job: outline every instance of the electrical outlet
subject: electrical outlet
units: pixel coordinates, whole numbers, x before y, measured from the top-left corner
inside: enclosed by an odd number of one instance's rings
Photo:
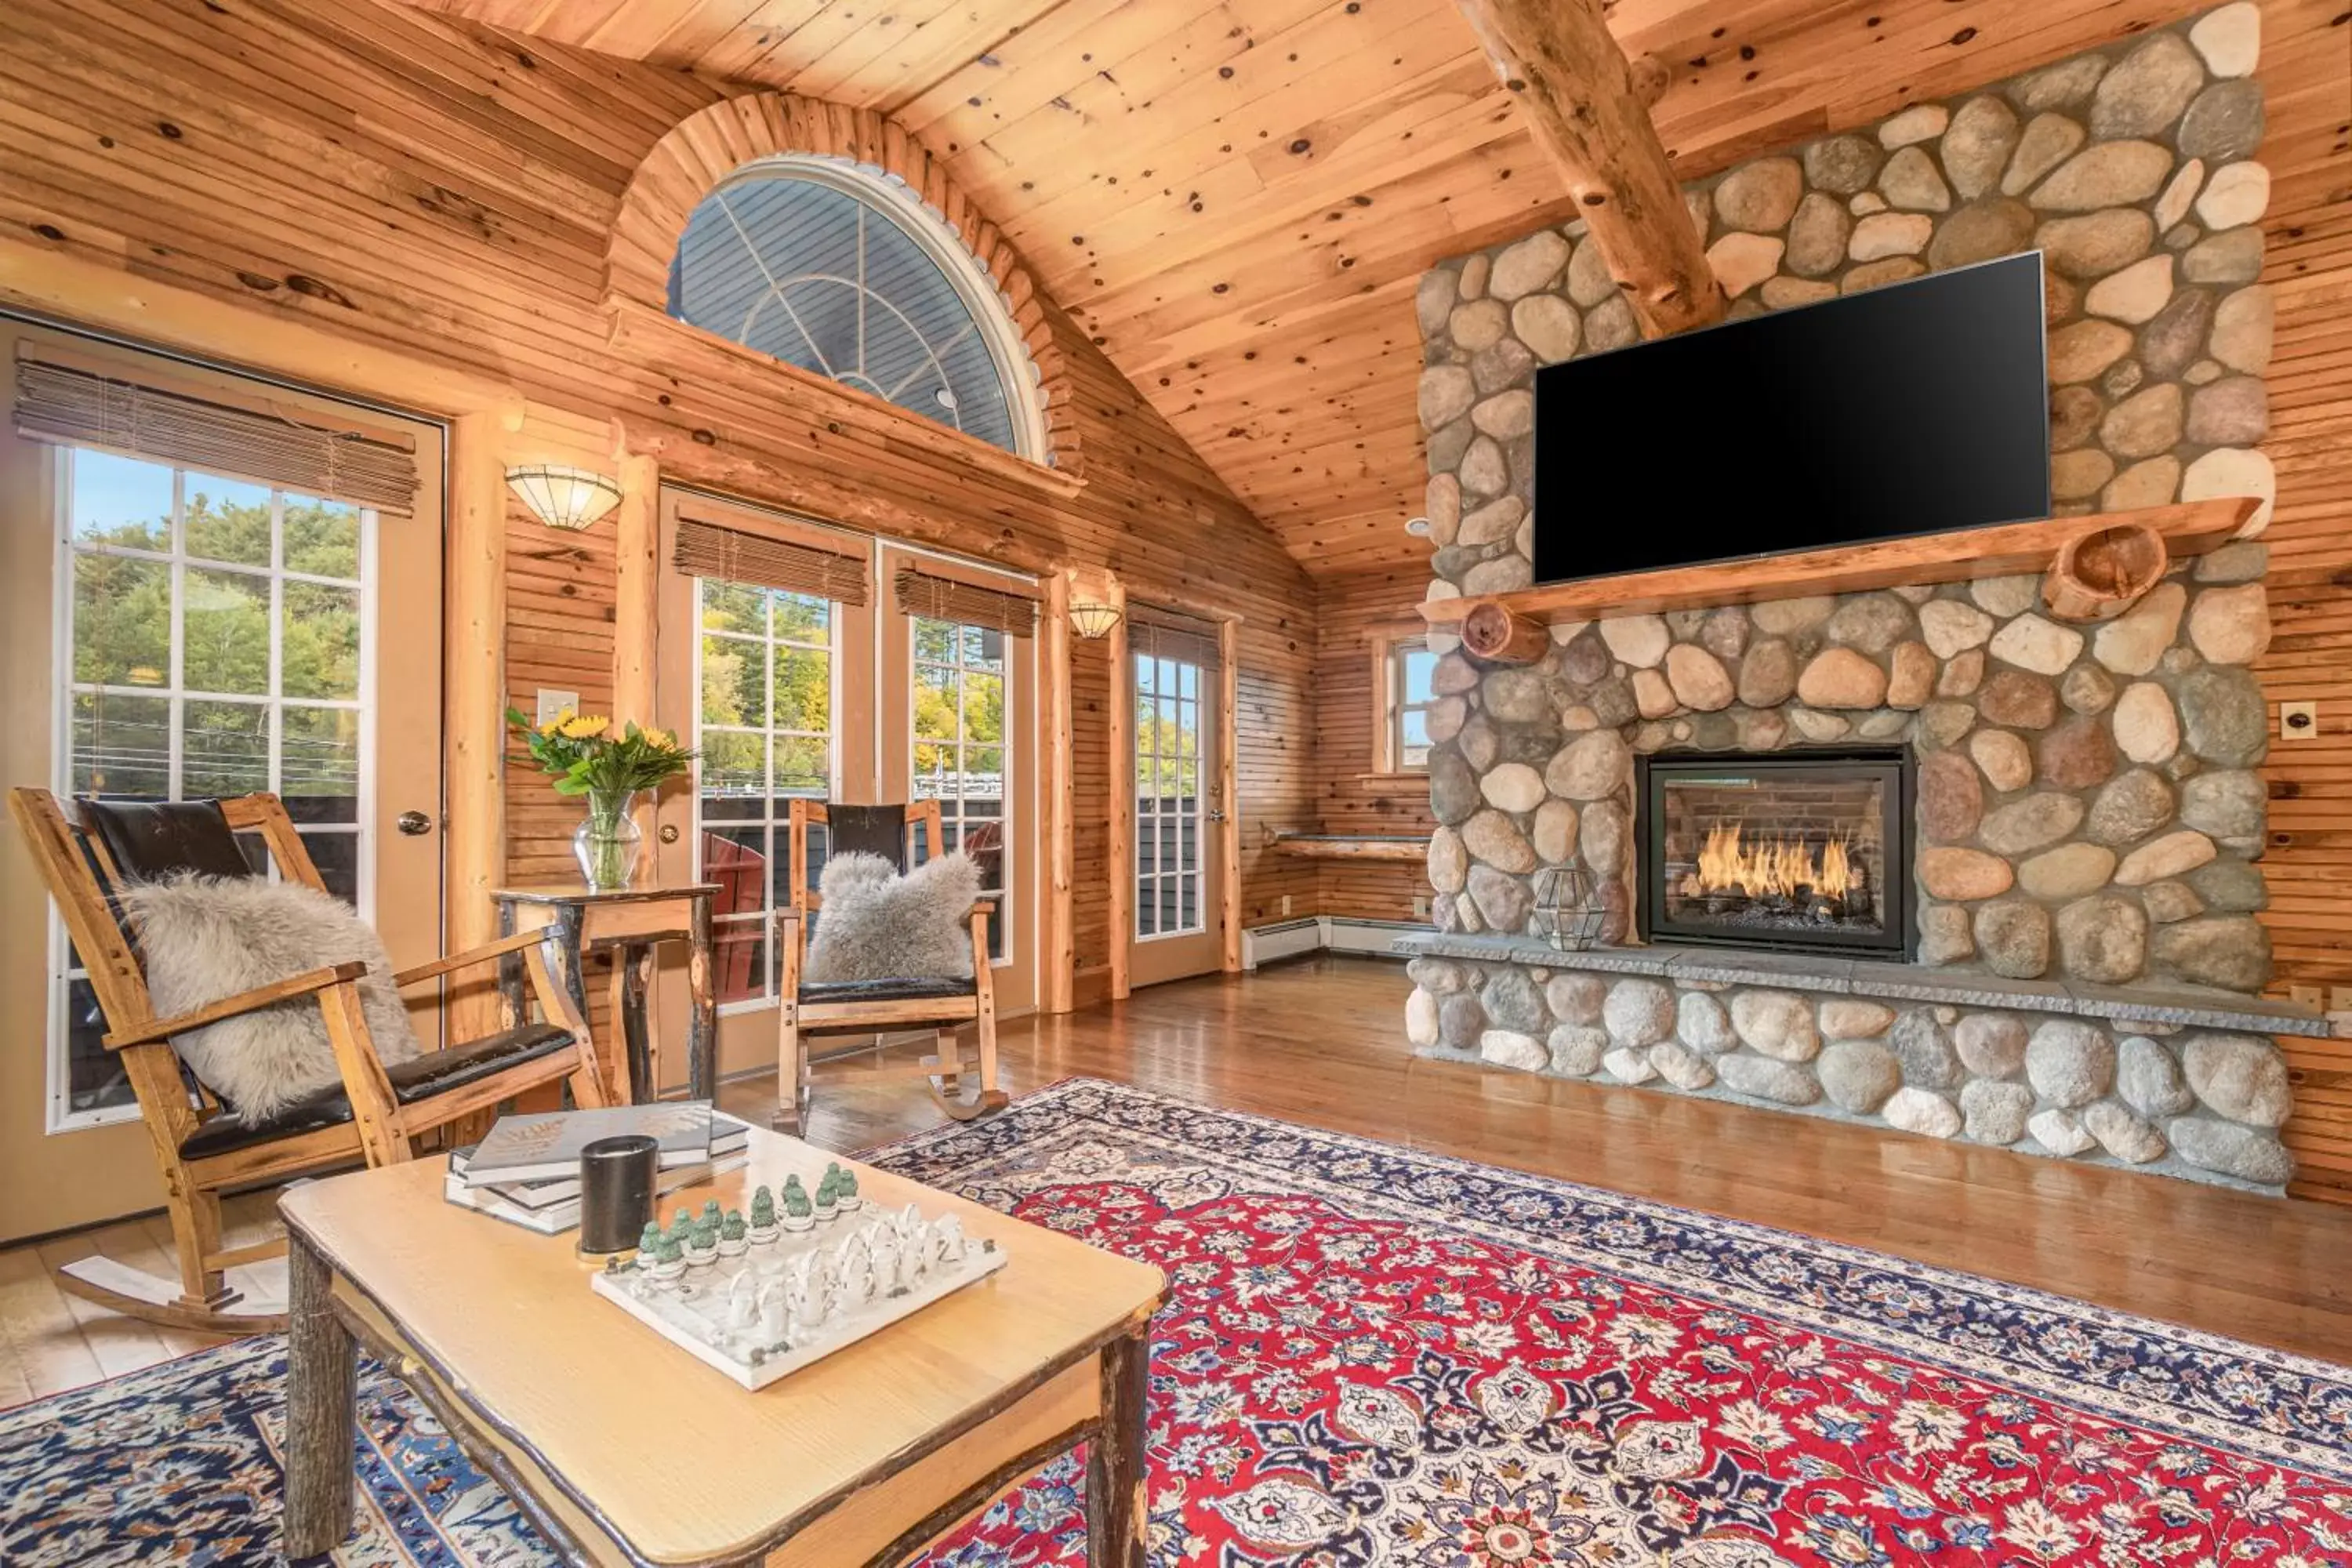
[[[543,727],[567,708],[577,711],[579,701],[578,691],[542,688],[536,691],[536,722]]]
[[[1293,896],[1286,894],[1282,898],[1282,916],[1288,917],[1293,913]]]
[[[2352,986],[2336,985],[2329,988],[2326,1010],[2330,1012],[2352,1012]]]
[[[1429,919],[1431,912],[1431,900],[1427,896],[1416,895],[1412,901],[1412,912],[1417,919]]]
[[[2290,998],[2295,1003],[2316,1009],[2324,1008],[2324,990],[2320,985],[2313,984],[2301,984],[2289,986]]]
[[[2318,739],[2319,730],[2316,700],[2307,700],[2284,701],[2280,704],[2280,738],[2286,741]]]

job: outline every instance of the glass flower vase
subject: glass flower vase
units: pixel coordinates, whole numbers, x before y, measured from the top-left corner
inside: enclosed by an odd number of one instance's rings
[[[634,791],[592,792],[588,795],[588,815],[573,835],[573,851],[586,886],[593,891],[610,892],[629,887],[642,852],[642,832],[633,815]]]

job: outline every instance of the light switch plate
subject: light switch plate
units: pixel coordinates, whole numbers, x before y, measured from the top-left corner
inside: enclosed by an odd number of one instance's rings
[[[542,688],[536,692],[536,722],[543,727],[566,709],[577,710],[579,700],[578,691]]]
[[[2316,700],[2282,701],[2280,705],[2280,738],[2286,741],[2313,740],[2318,738],[2319,730]]]
[[[1293,895],[1285,894],[1282,899],[1282,913],[1286,918],[1293,913]]]
[[[2323,987],[2315,984],[2299,984],[2289,986],[2289,997],[2297,1004],[2321,1010],[2325,1006]]]

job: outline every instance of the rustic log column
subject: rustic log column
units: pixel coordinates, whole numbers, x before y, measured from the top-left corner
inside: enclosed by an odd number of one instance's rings
[[[616,721],[633,720],[642,726],[654,723],[656,701],[656,637],[658,464],[654,458],[621,452],[615,458],[622,497],[614,511],[616,566],[613,715]]]
[[[1046,802],[1048,890],[1045,910],[1045,1011],[1053,1015],[1071,1012],[1075,1005],[1075,772],[1069,574],[1058,572],[1049,576],[1041,643],[1047,782]]]
[[[449,952],[462,951],[495,940],[497,913],[490,891],[504,879],[505,830],[503,784],[505,726],[506,499],[502,421],[493,413],[462,415],[452,423],[449,449],[452,502],[446,526],[445,767],[446,808],[444,855],[446,941]],[[485,973],[451,984],[449,1008],[452,1038],[478,1039],[498,1029],[498,999]]]
[[[1089,1568],[1144,1568],[1148,1517],[1146,1458],[1150,1349],[1149,1320],[1134,1332],[1113,1340],[1101,1353],[1101,1431],[1089,1446],[1087,1488]]]
[[[1646,108],[1664,85],[1654,67],[1636,73],[1606,26],[1599,0],[1457,0],[1505,87],[1515,95],[1528,117],[1536,141],[1558,166],[1611,271],[1649,335],[1661,335],[1718,321],[1727,308]]]
[[[290,1296],[288,1338],[286,1426],[286,1474],[282,1545],[288,1559],[324,1553],[341,1543],[351,1531],[353,1506],[356,1365],[353,1342],[331,1304],[331,1268],[299,1231],[289,1227],[288,1258]]]
[[[1219,824],[1218,850],[1221,857],[1220,916],[1222,928],[1221,963],[1225,973],[1241,973],[1243,966],[1241,836],[1241,814],[1238,790],[1239,622],[1228,616],[1218,622],[1222,718],[1217,735],[1219,796],[1224,820]]]
[[[1108,923],[1109,998],[1125,1000],[1131,993],[1131,951],[1134,939],[1134,691],[1124,585],[1115,576],[1109,581],[1108,601],[1119,616],[1108,637],[1109,662],[1108,733],[1109,771]]]

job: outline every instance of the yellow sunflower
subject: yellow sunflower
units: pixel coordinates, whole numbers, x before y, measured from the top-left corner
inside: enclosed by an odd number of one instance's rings
[[[558,732],[566,738],[579,740],[597,737],[610,726],[609,718],[598,716],[573,715],[563,720],[558,726]]]

